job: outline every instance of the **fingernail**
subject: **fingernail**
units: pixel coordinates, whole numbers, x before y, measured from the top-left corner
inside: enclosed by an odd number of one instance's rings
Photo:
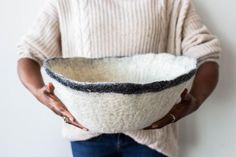
[[[155,128],[159,127],[157,126],[159,125],[153,125],[150,127]]]
[[[89,130],[85,128],[81,128],[83,129],[82,130],[87,131]]]

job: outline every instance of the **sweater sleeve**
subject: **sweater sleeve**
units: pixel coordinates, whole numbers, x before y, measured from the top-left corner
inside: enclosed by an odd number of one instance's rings
[[[197,13],[195,8],[193,4],[191,3],[184,22],[182,36],[182,49],[183,55],[189,56],[192,57],[197,58],[198,67],[202,64],[207,61],[211,61],[215,62],[219,64],[219,61],[221,53],[221,48],[220,43],[217,37],[210,32],[206,26],[202,23],[201,18]]]
[[[57,1],[51,0],[46,0],[43,6],[37,16],[35,20],[29,29],[19,40],[17,44],[17,49],[18,59],[23,58],[30,58],[34,60],[39,63],[40,66],[42,66],[44,60],[51,57],[61,56],[61,43],[59,25],[58,15],[55,3]]]

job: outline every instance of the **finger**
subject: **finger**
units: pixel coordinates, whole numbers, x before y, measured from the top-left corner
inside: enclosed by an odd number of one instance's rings
[[[76,127],[77,127],[85,131],[89,131],[90,130],[84,127],[79,123],[75,122],[73,119],[69,118],[67,119],[69,119],[66,123],[73,125]]]
[[[90,131],[88,129],[84,127],[79,123],[75,122],[73,119],[72,121],[70,117],[67,123],[75,126],[76,127],[77,127],[85,131]]]
[[[54,94],[54,88],[54,87],[49,87],[49,88],[53,88],[53,89],[50,89],[50,91],[46,90],[48,91],[45,92],[47,96],[51,98],[51,101],[54,103],[56,103],[59,104],[57,103],[61,104],[60,107],[61,105],[65,106],[63,107],[66,108],[65,105],[63,105],[63,104],[59,98]]]
[[[184,98],[188,92],[188,89],[186,87],[183,92],[181,94],[181,98]]]
[[[56,114],[62,117],[63,117],[64,114],[62,113],[66,110],[62,107],[59,107],[59,108],[55,105],[50,105],[49,108]]]
[[[186,97],[183,97],[183,101],[190,101],[192,99],[192,95],[188,93],[184,96]]]
[[[54,90],[55,88],[51,82],[49,84],[48,82],[47,88],[47,92],[50,93],[54,93]]]
[[[53,83],[48,83],[50,84],[45,85],[42,89],[43,92],[48,95],[50,94],[54,94],[54,89],[55,89],[53,85],[51,84]]]
[[[49,107],[55,112],[53,113],[55,113],[60,116],[62,117],[66,117],[68,119],[67,123],[71,124],[84,130],[88,131],[88,129],[84,127],[77,121],[76,120],[71,114],[68,110],[67,108],[54,93],[54,90],[55,88],[52,83],[49,83],[46,87],[46,91],[48,95],[48,96],[52,98],[52,100],[51,104],[54,104]]]
[[[188,93],[188,91],[185,87],[185,89],[181,94],[181,100],[180,104],[182,104],[181,106],[178,104],[174,105],[174,106],[169,113],[173,111],[179,111],[179,113],[180,113],[184,112],[180,109],[184,109],[183,108],[185,104],[189,104],[188,101],[191,101],[192,97],[192,95]],[[145,128],[144,129],[144,130],[153,129],[159,129],[169,124],[173,123],[173,121],[172,117],[168,114],[160,120]],[[179,116],[175,116],[177,120],[175,120],[176,122],[179,118]]]
[[[87,131],[89,130],[83,126],[73,117],[69,111],[65,111],[61,114],[63,114],[63,116],[68,118],[68,123],[80,128]]]
[[[49,108],[54,111],[57,115],[62,116],[63,116],[64,111],[65,112],[69,112],[67,108],[60,100],[61,99],[58,99],[56,95],[52,94],[47,95],[50,97]]]
[[[171,123],[172,123],[172,118],[169,116],[167,115],[158,121],[154,123],[148,127],[144,128],[144,130],[149,129],[159,129]]]

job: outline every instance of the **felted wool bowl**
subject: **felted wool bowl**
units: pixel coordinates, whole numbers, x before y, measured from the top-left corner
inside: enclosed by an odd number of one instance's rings
[[[185,88],[190,89],[196,70],[196,59],[185,56],[176,56],[165,53],[147,53],[145,54],[137,54],[130,56],[123,56],[96,58],[75,57],[69,58],[52,58],[45,61],[43,66],[48,78],[46,80],[53,83],[55,87],[55,93],[80,123],[91,131],[101,133],[115,133],[142,129],[165,116],[176,103],[180,100],[180,96]]]

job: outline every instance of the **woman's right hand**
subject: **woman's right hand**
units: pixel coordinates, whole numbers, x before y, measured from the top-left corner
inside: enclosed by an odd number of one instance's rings
[[[56,114],[64,118],[65,122],[69,124],[73,125],[81,129],[88,131],[88,129],[81,125],[68,110],[66,107],[54,93],[54,89],[55,89],[52,83],[50,83],[39,89],[35,92],[36,94],[36,98],[41,102],[44,104]]]
[[[80,124],[72,115],[68,110],[66,107],[54,93],[54,89],[55,89],[52,83],[47,84],[49,85],[44,85],[44,82],[41,73],[41,68],[37,61],[34,60],[26,57],[27,58],[22,58],[18,60],[17,65],[17,71],[20,79],[23,84],[40,102],[45,105],[49,108],[55,113],[60,116],[63,117],[66,122],[72,125],[87,131],[89,130],[87,129]]]

